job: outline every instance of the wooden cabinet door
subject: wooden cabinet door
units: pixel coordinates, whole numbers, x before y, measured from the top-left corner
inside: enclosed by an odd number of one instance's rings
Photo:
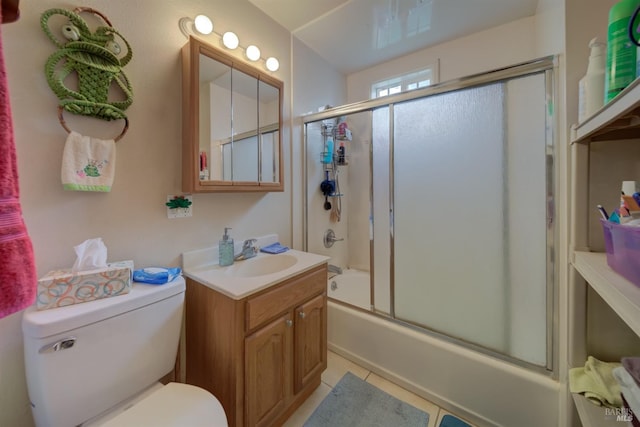
[[[295,363],[294,372],[294,393],[298,393],[307,383],[311,378],[325,370],[327,365],[327,317],[326,298],[324,293],[310,300],[297,308],[294,313],[295,319],[294,358]]]
[[[292,394],[291,386],[292,382],[292,314],[289,312],[245,338],[245,426],[269,426],[286,408]]]

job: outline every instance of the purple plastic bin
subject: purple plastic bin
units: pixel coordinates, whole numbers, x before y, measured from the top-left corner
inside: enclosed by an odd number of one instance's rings
[[[600,219],[603,229],[605,246],[607,261],[608,265],[615,271],[630,281],[635,285],[640,287],[640,227],[620,225],[607,220]]]

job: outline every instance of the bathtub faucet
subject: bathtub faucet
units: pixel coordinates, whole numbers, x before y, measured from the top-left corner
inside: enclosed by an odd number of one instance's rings
[[[331,273],[342,274],[342,268],[339,267],[331,264],[328,264],[328,272]]]

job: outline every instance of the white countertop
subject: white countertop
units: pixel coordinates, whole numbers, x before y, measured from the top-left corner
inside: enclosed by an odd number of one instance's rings
[[[241,261],[236,261],[233,266],[223,267],[218,266],[218,252],[217,247],[207,248],[183,253],[183,275],[225,295],[235,300],[239,300],[259,291],[327,262],[330,258],[325,256],[291,249],[281,254],[269,254],[260,252],[256,257]],[[254,261],[263,262],[262,258],[277,257],[283,256],[295,257],[295,262],[292,266],[273,273],[247,277],[233,276],[233,268],[242,263],[250,263]],[[264,246],[277,242],[277,236],[272,235],[258,238],[259,245]]]

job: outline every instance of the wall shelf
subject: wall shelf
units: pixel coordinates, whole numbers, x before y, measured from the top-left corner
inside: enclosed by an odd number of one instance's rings
[[[581,420],[583,427],[621,427],[621,423],[617,421],[615,416],[609,415],[606,412],[604,407],[597,406],[590,402],[581,394],[572,393],[572,397]]]
[[[572,132],[571,143],[580,143],[605,140],[614,140],[634,138],[638,138],[638,128],[640,128],[640,79],[636,79],[616,97],[579,125],[574,125]]]
[[[580,274],[601,297],[636,334],[640,335],[640,287],[636,286],[611,269],[607,264],[606,258],[606,254],[602,253],[575,251],[574,256],[573,265]]]

